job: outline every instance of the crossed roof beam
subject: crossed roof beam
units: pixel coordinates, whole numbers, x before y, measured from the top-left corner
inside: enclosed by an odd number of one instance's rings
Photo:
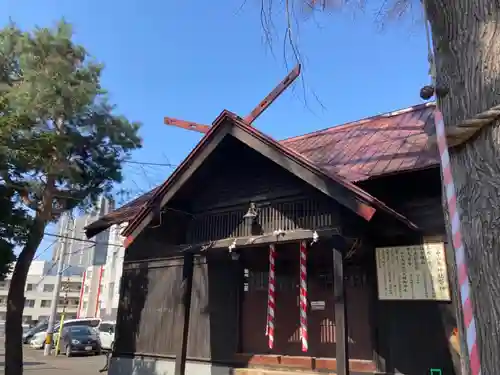
[[[299,76],[301,72],[301,65],[298,64],[252,111],[245,117],[242,119],[251,127],[252,123],[276,100]],[[177,127],[202,133],[206,133],[210,130],[210,125],[201,124],[193,122],[170,117],[164,117],[164,124],[167,125]]]

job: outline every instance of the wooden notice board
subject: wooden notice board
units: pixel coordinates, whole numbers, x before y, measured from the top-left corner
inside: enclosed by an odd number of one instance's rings
[[[420,300],[451,301],[445,254],[445,248],[443,243],[424,243],[423,245],[376,248],[376,258],[378,289],[379,300]]]

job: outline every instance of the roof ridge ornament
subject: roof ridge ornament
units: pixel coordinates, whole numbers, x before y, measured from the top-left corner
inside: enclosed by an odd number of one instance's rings
[[[299,76],[301,72],[301,65],[297,64],[293,70],[255,107],[248,115],[241,119],[249,126],[252,126],[252,123],[276,100]],[[202,133],[206,133],[210,130],[210,126],[189,121],[168,117],[164,117],[164,124],[166,125],[178,127],[188,130],[196,131]]]

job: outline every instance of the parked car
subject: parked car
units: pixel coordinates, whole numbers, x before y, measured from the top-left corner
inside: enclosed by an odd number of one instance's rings
[[[40,332],[44,332],[47,330],[48,326],[48,322],[46,321],[42,321],[37,324],[33,327],[29,329],[24,333],[23,332],[23,337],[22,339],[24,344],[28,344],[34,336],[36,334]]]
[[[46,336],[46,332],[45,330],[43,331],[35,333],[30,339],[29,342],[30,347],[36,349],[42,349],[44,346]]]
[[[112,321],[103,321],[98,327],[99,335],[101,343],[101,348],[104,350],[108,351],[112,350],[112,348],[114,344],[115,332],[115,328],[116,322]]]
[[[70,326],[68,327],[63,327],[61,335],[61,340],[59,344],[59,352],[64,352],[68,358],[74,354],[88,354],[99,355],[101,352],[101,344],[98,332],[95,328],[87,326]]]
[[[63,322],[63,327],[80,326],[88,326],[93,328],[98,327],[101,322],[101,318],[82,318],[78,319],[69,319]],[[48,324],[44,326],[44,330],[36,333],[32,336],[29,342],[30,347],[37,349],[43,349],[44,345],[46,334]],[[60,327],[60,323],[58,323],[54,326],[53,333],[53,343],[57,343]]]

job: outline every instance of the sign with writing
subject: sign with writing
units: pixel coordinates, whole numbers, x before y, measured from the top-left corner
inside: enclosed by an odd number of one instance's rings
[[[311,301],[311,310],[314,311],[321,310],[325,310],[325,301]]]
[[[450,292],[446,264],[444,243],[424,243],[424,245],[376,248],[376,258],[378,289],[379,300],[423,300],[450,301]]]

